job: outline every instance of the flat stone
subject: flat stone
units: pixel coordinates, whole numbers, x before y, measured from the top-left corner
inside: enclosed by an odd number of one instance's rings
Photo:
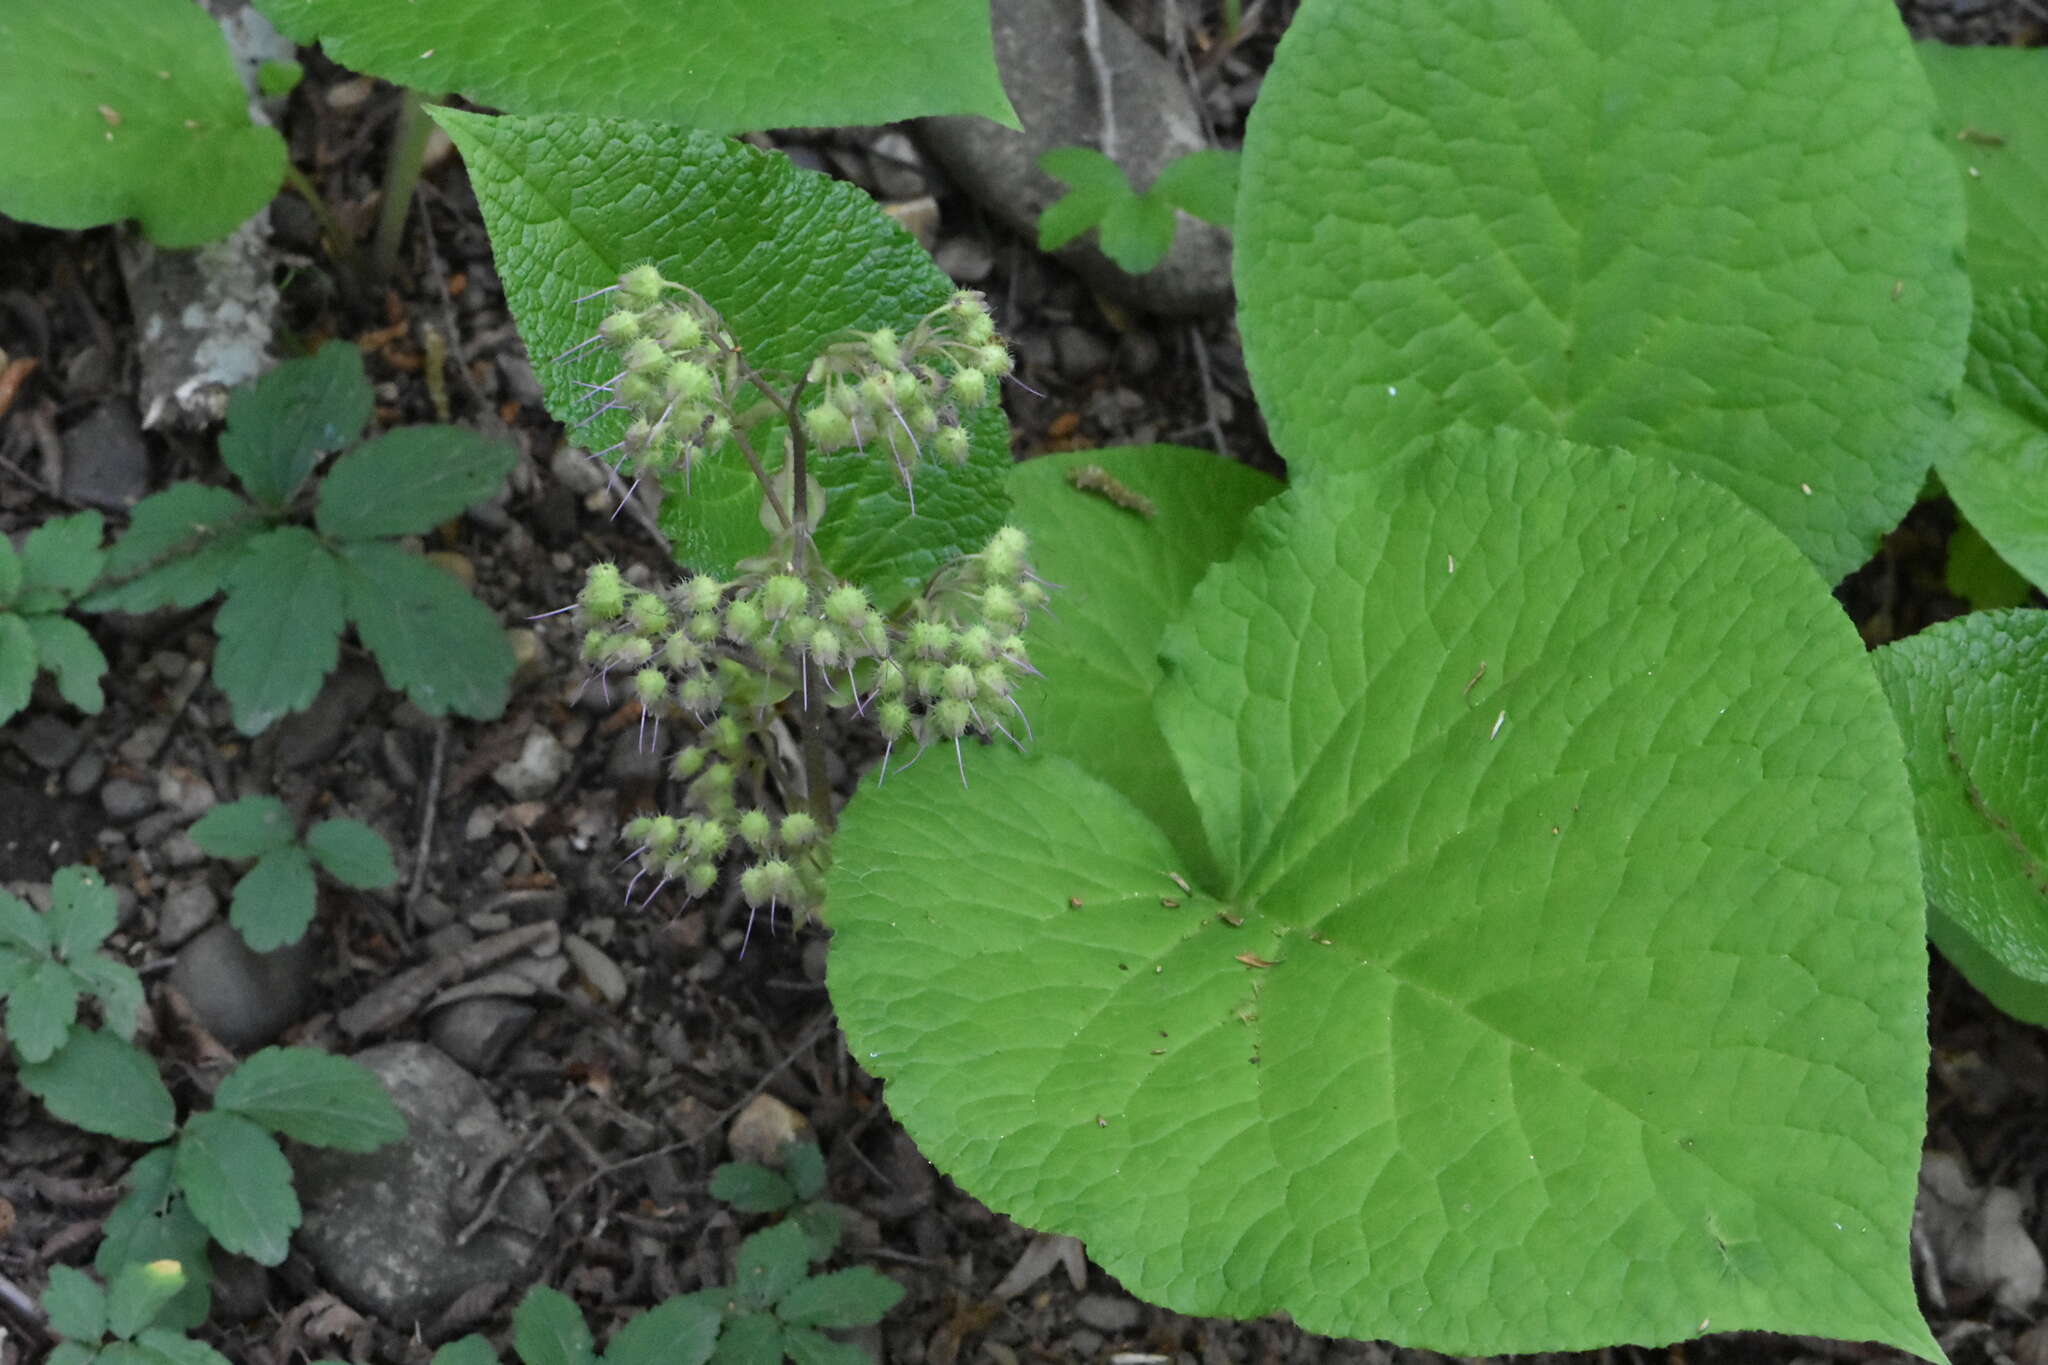
[[[1075,1303],[1075,1316],[1089,1327],[1106,1334],[1113,1335],[1130,1332],[1142,1322],[1142,1311],[1139,1305],[1130,1299],[1104,1294],[1086,1294]]]
[[[316,951],[310,934],[293,944],[263,955],[253,952],[229,923],[217,923],[185,944],[171,970],[170,983],[185,997],[207,1030],[228,1047],[246,1053],[270,1043],[301,1014],[309,997]]]
[[[1065,187],[1035,165],[1042,153],[1065,145],[1102,149],[1101,102],[1084,41],[1083,0],[995,0],[992,9],[994,47],[1004,85],[1026,128],[1020,133],[979,117],[951,116],[918,120],[914,127],[925,148],[955,182],[1021,237],[1034,243],[1041,212],[1065,193]],[[1118,131],[1114,158],[1135,185],[1147,188],[1170,161],[1207,146],[1203,119],[1178,69],[1145,42],[1108,5],[1101,5],[1100,30]],[[1224,230],[1180,214],[1173,247],[1159,267],[1142,275],[1130,276],[1100,251],[1091,233],[1054,254],[1096,288],[1140,309],[1177,317],[1223,313],[1231,306],[1230,235]]]
[[[58,771],[70,764],[83,746],[84,738],[81,732],[54,716],[39,713],[30,717],[25,724],[14,728],[13,739],[17,748],[35,765],[48,771]]]
[[[489,1281],[522,1283],[532,1276],[550,1208],[539,1178],[527,1172],[514,1177],[496,1204],[496,1217],[465,1242],[456,1242],[493,1186],[496,1165],[520,1146],[481,1083],[438,1048],[423,1043],[399,1042],[368,1049],[355,1057],[380,1077],[409,1126],[406,1138],[368,1155],[309,1148],[294,1149],[297,1187],[306,1215],[296,1241],[318,1267],[323,1283],[353,1305],[403,1333],[427,1321],[465,1292]]]
[[[532,1006],[500,996],[461,1000],[436,1013],[429,1028],[434,1043],[448,1053],[451,1058],[475,1074],[493,1072],[538,1014]]]
[[[143,440],[141,424],[133,405],[123,398],[100,403],[82,420],[63,434],[66,461],[64,491],[71,498],[106,510],[129,511],[148,491],[149,474],[147,449]]]
[[[118,778],[108,781],[100,790],[101,806],[111,819],[124,822],[137,819],[155,807],[157,799],[155,791],[149,786],[127,779]]]
[[[304,769],[332,757],[383,689],[377,670],[364,662],[352,660],[328,677],[310,708],[284,717],[277,728],[277,753],[279,764],[286,769]]]

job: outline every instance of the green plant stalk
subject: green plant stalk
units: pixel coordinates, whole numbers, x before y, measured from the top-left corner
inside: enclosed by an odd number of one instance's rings
[[[425,146],[433,125],[424,117],[420,94],[412,87],[401,87],[401,102],[387,169],[372,253],[372,266],[377,278],[388,278],[395,269],[403,229],[422,168]]]
[[[360,256],[356,239],[335,218],[325,198],[295,163],[288,160],[285,165],[285,181],[312,209],[338,266],[353,274],[360,266]]]

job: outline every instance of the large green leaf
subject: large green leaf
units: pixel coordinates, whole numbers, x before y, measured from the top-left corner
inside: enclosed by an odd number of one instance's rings
[[[1982,989],[2003,1007],[2037,1024],[2048,1024],[2042,991],[2048,990],[2048,751],[2041,742],[2041,717],[2048,712],[2048,611],[2016,610],[1980,613],[1948,621],[1877,651],[1873,657],[1903,731],[1914,796],[1935,941]],[[1977,959],[1988,956],[2002,970],[1984,975],[1975,970]],[[2021,990],[2002,989],[2008,976]]]
[[[995,70],[986,3],[955,0],[786,0],[773,6],[621,0],[569,10],[550,0],[448,0],[426,7],[405,0],[262,0],[259,8],[298,43],[320,42],[337,62],[419,90],[459,92],[480,103],[517,112],[625,116],[727,132],[787,126],[871,124],[928,114],[979,114],[1017,126]]]
[[[281,183],[285,162],[283,141],[274,129],[251,123],[245,93],[220,30],[202,7],[162,0],[107,0],[85,8],[49,3],[10,4],[0,14],[0,145],[0,212],[56,228],[87,228],[134,216],[153,240],[166,247],[192,247],[224,236],[266,203]]]
[[[351,343],[333,342],[309,356],[289,360],[232,395],[220,447],[223,460],[258,504],[275,510],[287,504],[323,454],[354,443],[373,413],[373,398],[358,349]]]
[[[1030,720],[1032,751],[1068,757],[1128,797],[1180,845],[1177,866],[1204,877],[1212,873],[1195,809],[1159,731],[1151,703],[1162,677],[1157,655],[1160,636],[1209,567],[1234,553],[1248,513],[1281,489],[1275,480],[1206,452],[1168,445],[1050,455],[1016,465],[1008,484],[1014,519],[1032,538],[1032,557],[1039,575],[1059,585],[1050,612],[1034,618],[1026,637],[1031,660],[1046,677],[1019,689],[1019,700]],[[1098,469],[1151,504],[1150,518],[1069,482],[1071,474]]]
[[[512,445],[457,426],[418,426],[389,431],[342,456],[321,482],[316,521],[322,533],[345,540],[423,533],[495,492],[519,457]]]
[[[293,844],[263,854],[237,882],[233,890],[229,922],[251,950],[267,953],[302,939],[317,911],[317,890],[310,856],[303,846]]]
[[[360,1063],[305,1047],[270,1047],[251,1055],[222,1082],[214,1100],[217,1109],[236,1113],[301,1142],[356,1152],[368,1152],[405,1136],[406,1123],[376,1075]]]
[[[1916,1311],[1908,1257],[1926,1058],[1920,886],[1897,734],[1854,632],[1797,550],[1724,491],[1652,461],[1506,434],[1449,440],[1369,476],[1323,477],[1253,512],[1239,556],[1206,576],[1169,641],[1159,717],[1203,818],[1220,877],[1184,890],[1169,878],[1173,842],[1124,797],[1062,758],[981,755],[966,791],[946,765],[922,765],[849,806],[831,880],[832,994],[855,1057],[889,1082],[888,1101],[930,1158],[978,1197],[1029,1225],[1077,1235],[1127,1288],[1181,1311],[1255,1316],[1283,1308],[1307,1329],[1473,1354],[1678,1340],[1704,1331],[1761,1328],[1880,1340],[1940,1358]]]
[[[1867,0],[1722,0],[1645,7],[1620,0],[1400,0],[1371,4],[1310,3],[1286,35],[1247,133],[1236,254],[1247,358],[1277,445],[1298,470],[1381,460],[1453,423],[1515,426],[1664,456],[1735,491],[1793,538],[1831,580],[1863,562],[1915,497],[1957,379],[1970,302],[1958,259],[1964,224],[1958,179],[1931,138],[1932,100],[1895,13]]]
[[[113,1276],[125,1264],[170,1259],[180,1262],[189,1273],[185,1286],[157,1318],[158,1326],[187,1330],[205,1320],[211,1307],[209,1237],[176,1191],[172,1148],[157,1147],[140,1157],[124,1176],[130,1191],[107,1217],[93,1265],[103,1276]]]
[[[477,719],[492,719],[504,710],[515,661],[497,618],[451,575],[419,556],[382,541],[347,544],[341,553],[346,611],[365,643],[374,653],[387,686],[404,690],[413,704],[431,715],[457,714]]]
[[[1999,555],[2039,587],[2048,588],[2048,285],[1980,291],[1973,320],[1967,386],[1960,398],[1955,429],[1939,453],[1938,468],[1949,494]]]
[[[174,1173],[193,1213],[223,1248],[273,1267],[284,1260],[291,1234],[301,1221],[301,1209],[293,1189],[291,1166],[273,1138],[254,1122],[231,1113],[211,1111],[193,1115],[185,1124],[174,1150]]]
[[[954,288],[913,240],[857,189],[740,144],[658,125],[566,118],[490,118],[444,110],[436,112],[463,152],[491,234],[499,271],[553,413],[576,423],[596,406],[584,384],[603,382],[617,369],[596,346],[557,360],[594,334],[605,300],[575,301],[610,285],[624,268],[650,260],[719,309],[755,367],[767,374],[801,373],[822,345],[848,329],[905,328],[949,297]],[[899,599],[945,558],[978,548],[1001,521],[1000,479],[1009,462],[1006,425],[992,416],[974,424],[971,463],[960,471],[929,463],[915,476],[916,515],[887,456],[846,452],[813,462],[829,502],[816,539],[826,562],[867,585],[884,603]],[[766,548],[759,493],[736,452],[727,450],[694,473],[689,496],[673,495],[664,518],[682,562],[715,574]],[[619,439],[625,419],[613,412],[579,429],[589,448],[603,449]],[[779,436],[761,448],[771,464],[779,455]]]
[[[286,714],[311,705],[326,674],[336,665],[345,618],[342,609],[342,573],[335,555],[307,529],[288,525],[253,536],[224,578],[227,600],[214,619],[219,642],[213,665],[213,679],[231,700],[236,727],[245,735],[255,735]]]
[[[110,551],[106,570],[112,582],[83,599],[84,610],[144,612],[166,606],[193,607],[216,594],[232,565],[262,524],[254,508],[229,490],[182,481],[144,499],[133,511],[128,530]]]
[[[2048,225],[2041,208],[2048,203],[2048,54],[2036,49],[2005,47],[1962,47],[1924,42],[1915,47],[1939,105],[1935,131],[1964,172],[1969,219],[1967,259],[1970,277],[1981,292],[2040,280],[2048,249]]]
[[[105,1032],[74,1030],[59,1052],[45,1061],[21,1067],[21,1084],[43,1101],[53,1115],[82,1129],[130,1141],[161,1142],[172,1134],[175,1122],[174,1103],[149,1056],[125,1041]]]

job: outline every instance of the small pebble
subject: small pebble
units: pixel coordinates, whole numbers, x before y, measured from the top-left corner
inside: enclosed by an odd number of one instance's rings
[[[64,786],[66,793],[73,797],[82,797],[99,787],[106,771],[107,761],[104,755],[96,750],[88,749],[77,756],[65,773]]]
[[[110,818],[124,822],[136,819],[151,810],[156,802],[156,794],[147,786],[129,779],[117,778],[107,782],[100,790],[101,805]]]
[[[729,1148],[734,1159],[774,1167],[780,1167],[783,1147],[788,1141],[810,1137],[810,1125],[801,1114],[773,1095],[764,1093],[751,1100],[733,1121],[727,1136]]]
[[[166,896],[159,912],[157,939],[165,949],[178,948],[212,923],[219,913],[219,898],[207,882],[202,879],[176,887]]]
[[[1106,1334],[1119,1334],[1134,1330],[1142,1320],[1142,1311],[1137,1303],[1129,1299],[1105,1294],[1086,1294],[1075,1303],[1075,1315],[1086,1325]]]
[[[547,795],[569,771],[571,754],[549,730],[539,729],[528,735],[518,758],[495,768],[492,775],[497,784],[516,800],[536,800]]]
[[[13,736],[15,744],[31,762],[48,771],[58,771],[70,764],[83,746],[84,737],[78,730],[55,717],[45,714],[36,714],[20,727]]]

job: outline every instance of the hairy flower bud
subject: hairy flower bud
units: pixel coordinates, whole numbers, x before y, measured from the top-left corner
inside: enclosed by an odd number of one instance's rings
[[[961,700],[972,700],[978,693],[978,685],[974,668],[962,662],[946,666],[941,675],[941,687],[948,697]]]
[[[988,398],[988,377],[984,371],[976,368],[966,368],[954,375],[948,389],[948,396],[963,408],[971,409],[980,407]]]
[[[626,589],[622,575],[616,563],[605,562],[591,566],[586,575],[586,581],[578,600],[583,611],[593,621],[610,621],[619,617],[624,610]]]
[[[693,351],[702,346],[704,339],[702,326],[693,315],[686,311],[678,310],[662,321],[657,336],[663,346],[673,352]]]
[[[801,579],[789,574],[778,574],[769,578],[763,586],[761,593],[761,613],[768,621],[780,621],[805,609],[809,599],[809,588]]]
[[[932,450],[936,457],[956,467],[963,465],[968,461],[971,451],[971,440],[966,430],[959,426],[947,426],[938,430],[932,439]]]
[[[599,324],[598,332],[603,341],[614,347],[622,347],[640,338],[642,334],[642,324],[638,313],[626,310],[619,310],[608,315]]]
[[[799,849],[814,843],[822,834],[817,819],[806,812],[799,811],[786,814],[779,828],[779,838],[786,848]]]
[[[667,283],[657,267],[651,263],[638,266],[625,272],[620,276],[618,285],[620,294],[631,304],[643,309],[659,302]]]
[[[682,596],[688,610],[695,613],[713,612],[722,600],[723,586],[716,578],[705,574],[695,574],[682,585]]]
[[[667,603],[655,593],[640,592],[635,595],[628,606],[627,613],[629,621],[635,630],[643,634],[653,635],[666,632],[671,623]]]
[[[690,864],[685,871],[683,882],[687,894],[693,898],[702,898],[708,895],[715,885],[717,878],[717,868],[714,862],[696,862]]]
[[[646,374],[661,368],[668,358],[659,342],[651,338],[643,337],[628,345],[621,354],[621,360],[628,372],[637,375]]]
[[[837,451],[854,442],[854,429],[852,421],[839,407],[828,401],[812,407],[804,413],[803,420],[805,431],[812,443],[823,452]]]
[[[948,698],[937,703],[931,713],[932,720],[942,735],[947,738],[957,739],[971,728],[975,713],[969,702],[963,699]]]
[[[692,745],[685,748],[676,754],[670,765],[670,772],[673,779],[680,781],[686,781],[696,776],[703,768],[707,760],[707,753],[700,747]]]
[[[770,816],[760,808],[751,808],[741,814],[737,823],[737,833],[755,851],[765,851],[770,845],[773,836],[774,826]]]
[[[638,671],[634,677],[634,688],[636,696],[644,708],[651,709],[665,699],[668,689],[667,676],[658,669],[649,667]]]
[[[871,607],[866,593],[854,584],[842,583],[826,594],[823,604],[824,616],[833,624],[847,629],[858,630]]]
[[[908,706],[901,700],[892,698],[881,703],[876,710],[876,726],[885,740],[894,740],[901,737],[909,726],[911,714]]]
[[[934,660],[943,658],[951,652],[953,645],[954,631],[943,623],[927,620],[913,622],[910,626],[907,641],[914,655],[919,659]]]
[[[666,398],[676,402],[703,403],[710,399],[714,390],[714,379],[709,369],[697,361],[688,358],[671,361],[663,372],[663,391]],[[702,423],[701,413],[695,421]]]
[[[723,629],[725,636],[736,643],[744,645],[751,644],[760,638],[765,628],[762,610],[755,602],[746,598],[738,598],[726,607]]]

